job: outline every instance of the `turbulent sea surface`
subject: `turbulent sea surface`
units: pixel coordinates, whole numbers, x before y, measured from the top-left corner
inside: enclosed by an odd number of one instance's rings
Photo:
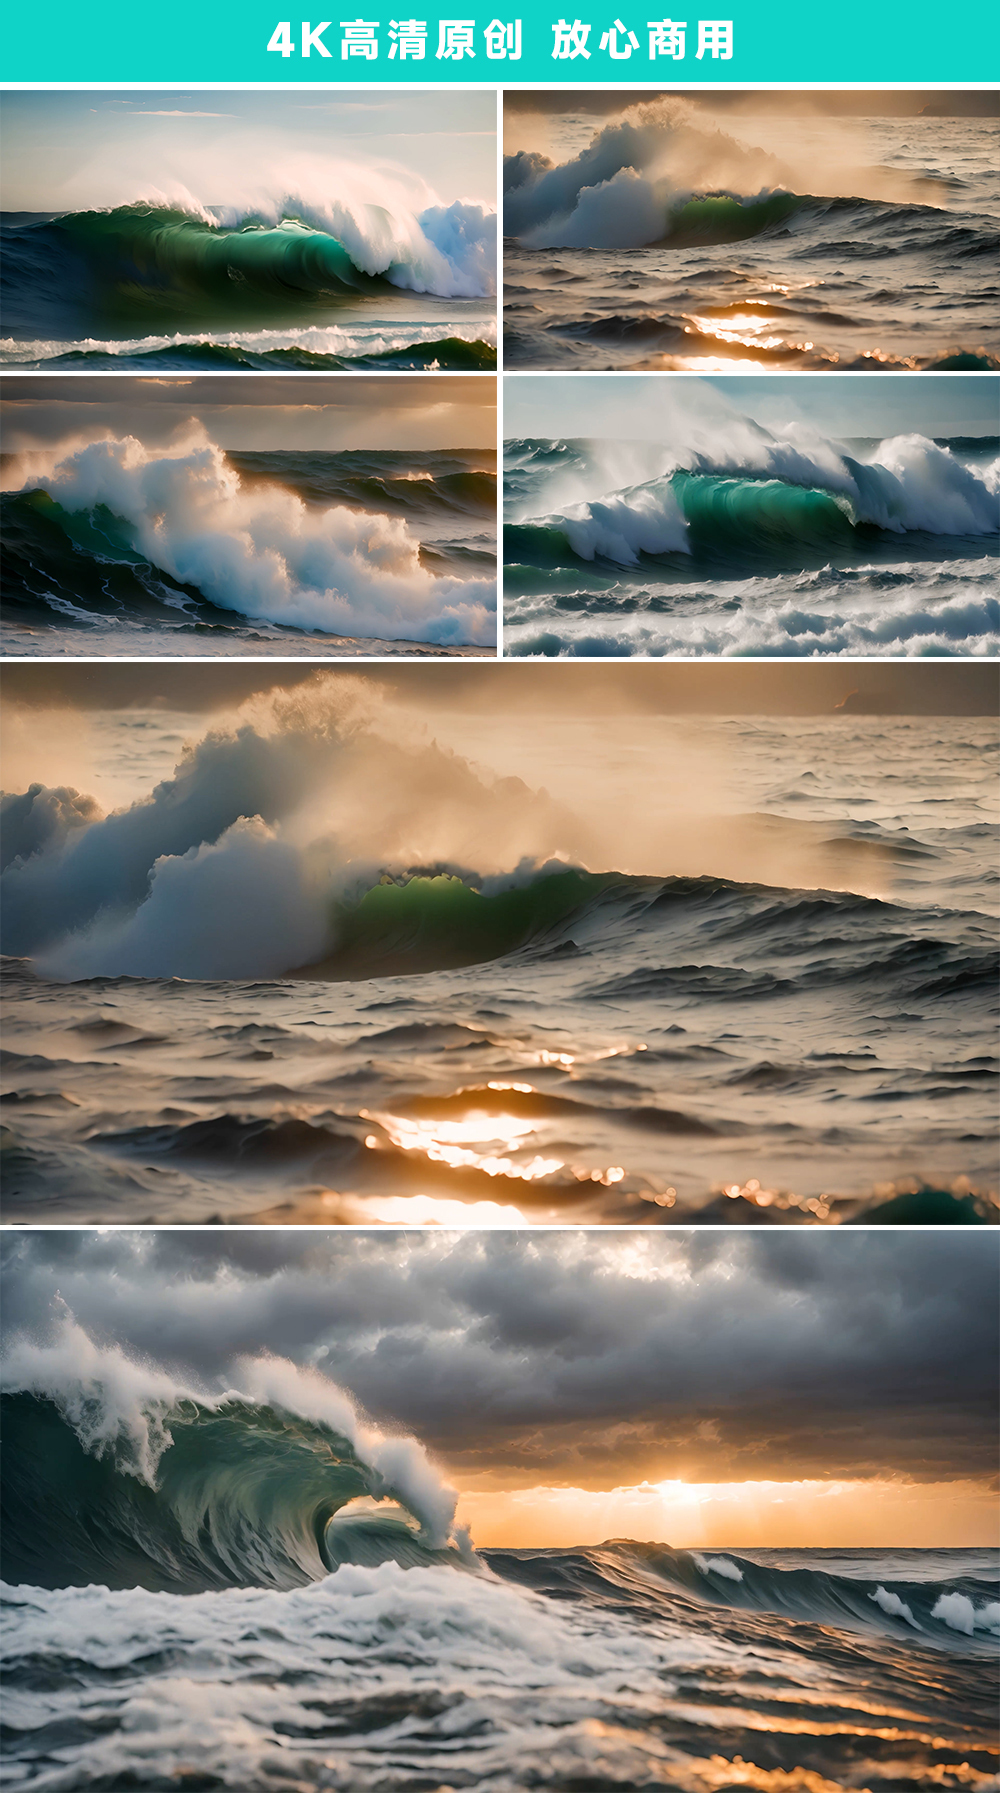
[[[209,732],[172,766],[192,718],[134,714],[109,719],[94,752],[145,793],[129,805],[112,785],[94,798],[36,784],[4,800],[4,930],[7,953],[5,1212],[8,1222],[362,1221],[807,1223],[996,1219],[995,726],[979,718],[605,719],[598,767],[589,722],[481,719],[453,726],[440,714],[432,747],[381,721],[352,723],[339,698],[294,698]]]
[[[139,1366],[69,1328],[61,1347],[13,1347],[5,1369],[4,1596],[5,1743],[8,1782],[48,1791],[85,1788],[377,1789],[384,1793],[450,1788],[676,1788],[695,1793],[745,1786],[761,1793],[834,1793],[838,1788],[987,1789],[996,1785],[996,1642],[1000,1620],[996,1552],[985,1550],[691,1550],[621,1539],[583,1549],[482,1550],[454,1527],[455,1495],[441,1486],[417,1443],[361,1429],[331,1383],[272,1359],[243,1360],[239,1389],[213,1394],[180,1385],[157,1365]]]
[[[715,447],[672,446],[666,420],[663,444],[517,439],[505,443],[504,650],[519,656],[916,655],[996,654],[1000,649],[1000,440],[993,436],[935,441],[915,434],[888,439],[836,442],[800,429],[779,437],[745,419],[714,428]]]
[[[382,208],[332,204],[316,207],[292,201],[266,215],[194,206],[189,211],[142,201],[113,209],[68,213],[7,213],[2,220],[3,264],[1,361],[15,367],[151,372],[252,370],[323,371],[366,368],[479,370],[496,367],[495,217],[472,203],[433,207],[418,216],[392,216]]]
[[[572,115],[545,119],[546,154],[531,138],[531,120],[519,121],[523,148],[505,159],[504,366],[523,369],[661,368],[700,371],[813,368],[983,368],[1000,366],[997,290],[1000,205],[996,120],[923,117],[852,120],[723,116],[719,127],[678,100],[633,107],[623,118],[596,129],[593,118]]]
[[[163,654],[276,653],[284,655],[496,649],[496,455],[491,450],[225,452],[205,439],[172,449],[146,450],[133,440],[72,446],[44,472],[26,472],[18,457],[8,456],[2,505],[4,553],[3,643],[7,652],[28,655],[146,652]]]

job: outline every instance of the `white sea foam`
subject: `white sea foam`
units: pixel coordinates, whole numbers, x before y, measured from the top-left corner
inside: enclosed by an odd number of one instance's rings
[[[657,1710],[666,1709],[674,1693],[671,1670],[698,1661],[739,1673],[741,1651],[725,1641],[661,1635],[618,1615],[558,1604],[490,1576],[461,1574],[448,1566],[403,1568],[390,1562],[373,1569],[346,1564],[325,1580],[286,1592],[240,1590],[184,1596],[98,1589],[8,1590],[7,1648],[19,1656],[69,1657],[82,1668],[47,1694],[48,1708],[73,1726],[57,1773],[125,1780],[211,1774],[230,1787],[261,1788],[275,1777],[332,1790],[411,1785],[415,1771],[435,1786],[450,1785],[459,1771],[468,1785],[489,1782],[504,1787],[610,1773],[621,1786],[641,1784],[664,1758],[656,1736],[635,1729],[635,1689]],[[38,1720],[37,1695],[11,1690],[6,1719],[28,1738]],[[366,1714],[384,1714],[373,1731],[358,1725],[330,1734],[340,1699],[349,1719],[360,1701]],[[412,1696],[422,1716],[416,1723],[406,1707]],[[606,1722],[618,1707],[622,1725]]]
[[[244,487],[223,453],[197,426],[187,440],[169,451],[154,452],[132,437],[95,441],[63,455],[57,450],[46,468],[35,455],[28,486],[42,485],[67,512],[89,513],[99,504],[126,523],[134,549],[183,584],[193,584],[214,604],[243,616],[339,634],[450,644],[489,645],[495,636],[495,582],[436,577],[421,565],[418,540],[404,520],[335,506],[321,511],[306,506],[296,494],[276,485]]]
[[[666,588],[651,580],[650,588],[662,599],[656,613],[634,605],[634,592],[622,590],[620,610],[597,615],[586,612],[587,594],[582,592],[580,612],[548,610],[544,599],[520,598],[505,605],[505,639],[508,653],[606,657],[665,656],[692,658],[765,653],[786,657],[845,656],[951,655],[958,651],[984,658],[1000,654],[1000,606],[995,559],[934,564],[901,562],[852,569],[850,579],[842,579],[829,567],[807,575],[678,582]]]
[[[705,1574],[712,1573],[735,1582],[743,1582],[743,1571],[728,1558],[719,1556],[713,1557],[705,1557],[693,1551],[692,1557],[701,1572]]]
[[[977,1629],[1000,1632],[1000,1602],[992,1602],[977,1610],[971,1598],[957,1591],[941,1594],[932,1611],[932,1618],[939,1618],[951,1629],[972,1637]]]
[[[890,1616],[901,1618],[916,1630],[921,1629],[914,1618],[910,1606],[906,1603],[895,1593],[879,1585],[874,1593],[868,1597]]]

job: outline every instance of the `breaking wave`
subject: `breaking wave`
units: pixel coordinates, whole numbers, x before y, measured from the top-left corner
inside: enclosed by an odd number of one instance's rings
[[[659,99],[631,107],[596,133],[586,149],[559,165],[543,154],[523,150],[504,159],[504,229],[526,248],[626,249],[660,244],[677,249],[733,243],[826,218],[842,232],[885,227],[898,217],[937,231],[942,243],[957,234],[943,206],[948,197],[947,183],[885,166],[856,166],[800,148],[794,164],[700,122],[684,102]],[[987,251],[991,237],[963,230],[952,244],[957,254]]]
[[[9,562],[8,605],[83,622],[93,614],[161,618],[222,625],[232,616],[337,635],[453,645],[492,645],[495,639],[496,579],[468,576],[482,570],[482,558],[428,566],[417,531],[433,516],[488,516],[488,476],[449,464],[434,489],[407,500],[403,483],[362,465],[337,483],[314,456],[311,476],[298,465],[307,457],[243,456],[244,471],[197,427],[174,448],[154,451],[129,436],[55,450],[41,467],[36,455],[17,495],[5,498],[4,520]],[[300,476],[301,490],[288,489],[289,466]]]
[[[186,748],[172,776],[129,807],[107,815],[75,789],[38,785],[3,797],[4,868],[0,890],[7,953],[31,956],[42,975],[68,981],[96,977],[243,979],[290,975],[347,978],[417,973],[498,959],[517,950],[592,958],[594,993],[627,998],[649,987],[733,997],[852,981],[896,980],[907,996],[943,994],[993,977],[989,930],[971,918],[958,929],[934,907],[898,909],[870,892],[888,886],[909,851],[899,840],[870,840],[844,828],[763,818],[704,818],[694,831],[680,821],[635,871],[622,870],[642,848],[614,832],[621,816],[580,820],[519,780],[483,778],[464,760],[397,732],[368,685],[329,674],[310,687],[251,701]],[[615,942],[641,935],[649,941],[642,971],[611,987],[600,984],[602,958]],[[708,927],[712,950],[692,965],[671,946],[682,926]],[[736,881],[724,874],[734,855],[753,854],[754,878]],[[768,943],[782,935],[781,968],[762,962]]]
[[[969,1574],[942,1581],[891,1578],[882,1564],[875,1579],[809,1566],[776,1567],[730,1551],[711,1554],[619,1539],[585,1550],[487,1551],[477,1558],[467,1534],[455,1526],[456,1492],[444,1484],[416,1438],[384,1434],[361,1417],[351,1397],[319,1372],[268,1355],[239,1359],[230,1369],[237,1386],[208,1388],[90,1337],[64,1308],[47,1343],[15,1336],[0,1367],[6,1450],[2,1552],[4,1581],[41,1588],[97,1586],[191,1595],[226,1588],[293,1590],[343,1569],[466,1567],[553,1601],[684,1621],[697,1608],[724,1608],[844,1631],[886,1635],[945,1649],[992,1648],[1000,1631],[997,1583]]]
[[[814,444],[774,438],[761,428],[744,454],[732,457],[699,450],[663,451],[664,472],[639,484],[586,497],[546,516],[526,515],[531,500],[523,484],[516,508],[522,519],[505,527],[505,556],[510,561],[545,567],[604,559],[625,567],[639,566],[641,557],[681,555],[700,564],[759,567],[866,551],[880,540],[921,535],[955,543],[957,553],[969,553],[969,541],[996,536],[999,527],[1000,461],[976,469],[965,464],[953,449],[916,434],[883,440],[865,462],[835,443]],[[507,445],[515,476],[520,465],[531,465],[545,489],[544,452],[551,444],[516,440]],[[593,487],[594,473],[578,464],[575,484]],[[561,489],[575,482],[569,471]]]
[[[4,229],[4,320],[15,337],[92,334],[103,328],[153,327],[183,318],[213,324],[300,318],[399,290],[445,298],[486,298],[496,290],[496,219],[485,206],[462,200],[413,212],[401,195],[382,206],[348,199],[310,204],[293,195],[246,213],[140,202],[104,211],[76,212],[58,216],[11,214]]]
[[[246,1358],[235,1367],[239,1387],[214,1392],[182,1380],[158,1366],[129,1359],[118,1347],[100,1347],[66,1314],[51,1344],[13,1342],[0,1371],[6,1455],[2,1552],[4,1580],[46,1587],[94,1584],[186,1593],[229,1587],[289,1588],[315,1581],[344,1563],[420,1565],[471,1560],[468,1540],[453,1529],[456,1494],[442,1483],[416,1439],[383,1434],[360,1418],[351,1398],[321,1374],[272,1357]]]

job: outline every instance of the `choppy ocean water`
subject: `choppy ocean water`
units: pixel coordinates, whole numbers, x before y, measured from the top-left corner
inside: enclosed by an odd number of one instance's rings
[[[225,452],[205,440],[164,450],[143,449],[136,441],[73,443],[45,474],[25,473],[17,457],[8,457],[2,508],[5,567],[2,638],[5,651],[20,655],[153,653],[326,655],[395,652],[496,651],[496,457],[491,450]]]
[[[479,1223],[684,1220],[768,1223],[995,1218],[995,728],[987,718],[603,718],[598,737],[586,719],[435,721],[434,732],[356,713],[334,679],[320,693],[247,709],[236,723],[126,712],[106,719],[89,755],[106,773],[96,801],[54,786],[27,788],[6,802],[3,892],[7,965],[5,1213],[9,1223],[285,1220]]]
[[[701,448],[672,438],[665,418],[662,444],[516,438],[505,443],[504,651],[523,657],[886,656],[995,654],[1000,648],[1000,441],[995,435],[934,440],[918,434],[840,442],[798,429],[783,437],[758,428],[701,430]]]
[[[505,160],[504,362],[509,369],[658,368],[705,372],[762,370],[997,367],[1000,347],[996,305],[1000,207],[996,120],[920,117],[851,119],[722,115],[710,121],[678,100],[660,99],[605,124],[575,113],[517,120],[519,148]]]
[[[370,1434],[352,1444],[331,1388],[323,1411],[314,1380],[268,1359],[243,1361],[243,1392],[201,1396],[156,1366],[105,1362],[104,1395],[73,1400],[81,1366],[62,1348],[14,1348],[5,1370],[4,1677],[7,1780],[40,1788],[374,1788],[409,1793],[430,1787],[678,1788],[697,1793],[733,1786],[829,1793],[841,1787],[988,1788],[995,1784],[998,1567],[994,1550],[696,1550],[622,1539],[580,1549],[483,1549],[448,1528],[448,1503],[415,1446]]]

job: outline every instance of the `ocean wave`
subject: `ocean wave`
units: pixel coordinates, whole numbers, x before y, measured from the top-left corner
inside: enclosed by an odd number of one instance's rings
[[[167,834],[155,829],[153,813],[95,821],[79,809],[77,794],[39,788],[3,801],[12,853],[20,834],[50,828],[40,847],[10,860],[2,885],[8,944],[35,955],[37,970],[58,981],[126,977],[212,981],[282,978],[343,980],[422,975],[519,956],[538,962],[578,957],[588,1001],[682,1000],[749,1001],[850,986],[927,1000],[994,985],[998,960],[987,930],[970,919],[957,933],[926,912],[843,890],[809,892],[710,876],[657,878],[527,861],[511,872],[486,874],[452,868],[354,873],[328,859],[317,883],[317,848],[303,853],[257,817],[227,819],[224,800],[209,818],[178,803]],[[228,1151],[301,1156],[284,1134],[302,1133],[312,1160],[355,1142],[288,1122],[279,1142],[269,1129],[239,1127],[236,1145],[223,1146],[213,1121],[211,1142],[201,1143],[199,1123],[181,1133],[197,1157]],[[840,868],[906,852],[857,839],[826,839],[812,849],[831,880]],[[641,965],[601,979],[601,959],[623,941],[646,944]],[[230,894],[254,891],[253,919],[236,928],[230,916]],[[711,929],[712,951],[691,962],[692,929]],[[780,970],[769,944],[777,930],[787,942]],[[212,837],[185,847],[197,814],[196,832]]]
[[[287,319],[400,290],[446,298],[485,298],[495,291],[496,218],[484,206],[469,202],[429,206],[416,215],[400,199],[393,207],[335,200],[316,205],[291,196],[249,214],[214,215],[205,209],[142,203],[51,217],[10,215],[4,227],[3,314],[14,336],[91,334],[94,326],[174,323],[180,317],[230,323],[239,318]]]
[[[860,551],[880,537],[930,536],[960,543],[997,535],[1000,461],[979,469],[968,466],[951,450],[917,434],[887,439],[863,462],[835,443],[775,437],[751,425],[740,453],[692,448],[662,449],[663,473],[640,483],[580,500],[548,515],[530,516],[527,476],[535,443],[510,443],[516,509],[521,517],[505,526],[505,558],[537,566],[567,566],[602,559],[624,567],[638,567],[643,557],[684,556],[699,564],[745,568]],[[577,456],[576,475],[567,467],[559,488],[593,486],[595,475]]]
[[[496,329],[493,320],[463,324],[449,320],[447,335],[443,322],[424,326],[411,322],[397,328],[342,329],[311,327],[295,331],[222,332],[214,341],[197,334],[120,340],[0,339],[0,364],[23,370],[62,368],[90,371],[173,372],[223,372],[237,369],[322,372],[367,369],[490,372],[496,369]]]
[[[1000,653],[1000,606],[996,558],[958,559],[942,563],[894,562],[841,569],[829,564],[802,578],[751,577],[738,582],[732,577],[711,589],[703,582],[675,582],[665,587],[615,581],[605,592],[572,587],[551,593],[534,567],[509,570],[505,581],[505,652],[512,657],[631,657],[780,656],[785,658],[926,656],[949,657],[961,652],[983,658]]]
[[[602,127],[579,154],[558,165],[540,153],[521,151],[504,159],[504,230],[526,249],[627,249],[658,245],[679,249],[733,243],[818,222],[845,233],[842,249],[846,257],[870,253],[869,234],[879,238],[896,223],[927,233],[930,247],[957,256],[995,251],[995,229],[955,223],[945,210],[953,194],[947,183],[896,166],[851,166],[842,155],[833,159],[801,144],[792,157],[779,159],[762,148],[706,125],[685,101],[661,98],[630,106],[623,115]]]
[[[105,977],[251,979],[289,976],[352,978],[412,974],[521,955],[580,962],[588,982],[597,983],[602,954],[646,941],[646,967],[699,963],[706,978],[742,967],[752,979],[777,930],[784,935],[781,975],[809,985],[829,975],[853,981],[896,976],[900,988],[954,974],[984,950],[976,919],[913,905],[902,909],[873,895],[913,861],[913,839],[772,816],[719,817],[678,823],[637,873],[618,870],[639,847],[615,840],[612,818],[592,814],[582,834],[575,817],[516,780],[484,778],[464,761],[395,733],[369,687],[328,674],[313,687],[252,701],[184,751],[172,775],[128,808],[107,815],[78,791],[38,783],[2,798],[5,866],[0,887],[6,951],[32,957],[43,976],[67,980]],[[734,863],[746,871],[742,881],[720,874]]]
[[[618,1538],[590,1550],[524,1554],[513,1560],[500,1552],[485,1552],[488,1561],[527,1586],[598,1604],[613,1604],[628,1596],[655,1612],[665,1594],[673,1612],[675,1600],[775,1616],[801,1624],[915,1640],[918,1634],[925,1646],[952,1650],[973,1645],[984,1654],[993,1654],[1000,1631],[1000,1604],[997,1581],[968,1576],[949,1581],[872,1578],[805,1567],[779,1568],[733,1551],[704,1553]]]
[[[171,450],[151,451],[133,438],[97,441],[53,453],[23,481],[20,493],[4,503],[10,555],[8,601],[43,617],[47,608],[74,622],[93,614],[162,618],[165,611],[188,612],[192,621],[218,623],[231,616],[340,635],[452,645],[491,645],[495,637],[495,579],[453,576],[430,569],[421,556],[421,543],[404,515],[356,509],[357,499],[319,509],[273,480],[242,483],[233,461],[198,429]],[[442,491],[440,509],[473,501],[468,486]],[[404,510],[397,490],[391,509]]]
[[[50,1344],[15,1339],[0,1366],[6,1457],[2,1554],[4,1579],[45,1587],[95,1584],[190,1593],[225,1587],[292,1587],[318,1580],[342,1563],[470,1561],[468,1541],[454,1530],[456,1495],[441,1482],[416,1439],[382,1434],[359,1418],[352,1399],[322,1375],[272,1357],[247,1358],[237,1366],[240,1388],[213,1392],[182,1381],[160,1367],[131,1360],[118,1347],[100,1347],[65,1313]]]

